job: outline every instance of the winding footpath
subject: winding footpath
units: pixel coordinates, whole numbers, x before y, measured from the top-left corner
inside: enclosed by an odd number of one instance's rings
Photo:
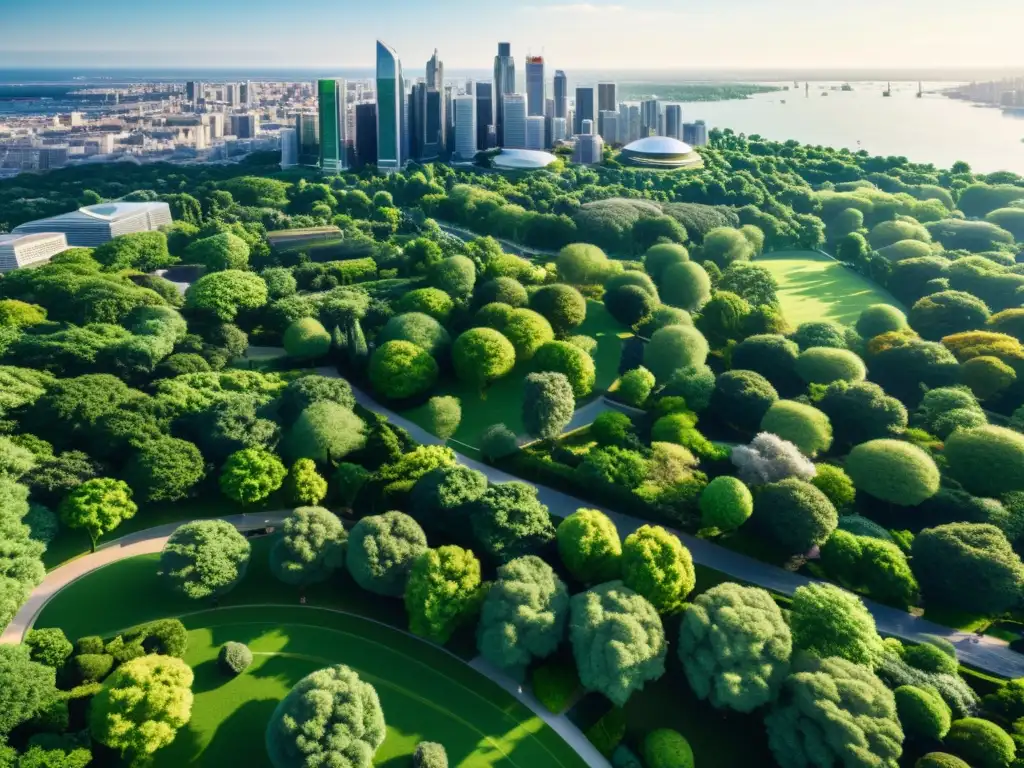
[[[955,630],[870,600],[864,600],[882,634],[920,643],[930,636],[942,637],[954,644],[961,662],[977,669],[1007,678],[1024,677],[1024,655],[1011,651],[1005,641]],[[160,551],[167,538],[183,521],[135,533],[103,546],[96,552],[71,561],[51,571],[33,593],[0,638],[3,643],[19,643],[48,600],[68,584],[106,564],[137,555]],[[681,531],[669,529],[689,550],[695,563],[721,571],[737,581],[755,585],[785,595],[792,595],[797,588],[817,581],[746,556]],[[649,522],[604,508],[542,485],[536,485],[539,500],[558,518],[564,518],[582,507],[600,509],[614,522],[623,538]],[[353,387],[356,400],[364,407],[387,417],[392,423],[405,429],[421,444],[440,445],[444,442],[418,425],[378,404],[369,394]],[[244,531],[281,523],[285,512],[262,514],[248,514],[225,518]],[[464,465],[484,473],[491,483],[522,482],[520,478],[460,454],[459,458]],[[316,374],[339,377],[335,368],[318,368]]]

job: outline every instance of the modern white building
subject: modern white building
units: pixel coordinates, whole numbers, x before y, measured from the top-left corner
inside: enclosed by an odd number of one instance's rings
[[[293,128],[282,128],[280,132],[281,154],[281,160],[280,164],[282,168],[288,168],[298,165],[298,140],[297,131]]]
[[[478,152],[477,143],[476,100],[473,95],[460,95],[453,98],[455,122],[455,132],[454,153],[457,159],[464,160],[472,160]]]
[[[530,116],[527,118],[526,133],[526,148],[532,150],[545,150],[545,135],[546,119],[542,116]]]
[[[508,93],[503,96],[504,134],[504,142],[503,147],[514,148],[527,148],[527,98],[524,94]]]
[[[573,163],[590,165],[603,163],[603,157],[604,141],[601,136],[590,133],[585,133],[577,136],[576,141],[576,146],[573,155]]]
[[[23,267],[31,266],[48,262],[55,255],[69,248],[65,234],[49,232],[34,234],[0,234],[0,273],[4,273]]]
[[[120,235],[149,231],[156,231],[159,227],[172,225],[173,221],[168,203],[162,202],[113,202],[87,206],[72,212],[49,218],[24,223],[14,228],[13,234],[62,233],[66,236],[68,247],[97,247]]]

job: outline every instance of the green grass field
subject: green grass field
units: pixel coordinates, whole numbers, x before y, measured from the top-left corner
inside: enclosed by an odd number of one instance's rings
[[[392,628],[406,626],[402,601],[376,597],[359,589],[345,575],[307,591],[307,605],[299,606],[297,591],[272,579],[266,561],[271,539],[256,541],[247,578],[215,608],[170,595],[156,577],[158,555],[141,556],[112,564],[71,584],[47,605],[36,626],[60,626],[72,639],[87,634],[111,635],[123,628],[158,617],[180,616],[190,632],[186,660],[195,671],[193,717],[171,746],[157,753],[153,768],[174,768],[185,765],[269,767],[263,743],[264,728],[278,702],[299,679],[317,669],[342,662],[354,668],[378,690],[389,729],[374,764],[395,768],[407,766],[417,743],[425,739],[444,743],[453,766],[486,766],[578,768],[586,765],[574,751],[525,707],[451,653]],[[231,680],[219,670],[215,658],[221,645],[230,640],[245,642],[254,653],[254,663],[245,674]],[[463,642],[462,659],[473,656],[472,648]]]
[[[439,382],[433,394],[454,396],[460,399],[462,407],[462,422],[452,441],[461,452],[479,459],[478,449],[480,438],[486,428],[496,423],[503,423],[517,434],[523,434],[522,411],[523,383],[525,376],[534,369],[527,363],[518,366],[507,376],[493,383],[482,396],[474,387],[458,380],[452,375]],[[593,337],[599,342],[594,354],[597,373],[594,392],[600,392],[608,388],[616,378],[621,355],[622,335],[628,336],[627,330],[610,317],[601,302],[589,300],[586,321],[575,333]],[[428,428],[425,405],[403,412],[404,416],[421,426]]]
[[[770,271],[780,286],[778,292],[786,320],[795,327],[805,322],[819,320],[828,320],[845,325],[853,325],[864,308],[874,304],[885,303],[905,309],[894,297],[885,290],[825,255],[811,251],[789,251],[774,253],[757,259],[756,263]]]

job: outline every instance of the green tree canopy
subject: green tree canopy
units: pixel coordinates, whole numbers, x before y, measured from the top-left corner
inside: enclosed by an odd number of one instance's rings
[[[321,401],[308,406],[300,415],[289,432],[287,438],[288,454],[295,459],[306,458],[325,464],[335,463],[366,444],[366,426],[362,419],[343,406],[331,401]]]
[[[389,341],[376,348],[370,359],[369,376],[375,390],[384,396],[393,399],[410,398],[431,388],[438,377],[438,364],[428,352],[410,341]]]
[[[616,526],[603,512],[591,509],[579,509],[561,521],[556,531],[559,553],[563,563],[574,578],[586,584],[599,583],[617,578],[621,572],[622,546]]]
[[[55,669],[31,659],[29,645],[0,645],[0,738],[4,737],[20,724],[29,720],[38,713],[46,709],[58,695],[55,684]]]
[[[288,472],[281,461],[272,453],[259,449],[251,448],[238,451],[230,456],[222,469],[219,481],[222,492],[229,498],[244,504],[251,504],[262,500],[281,487]]]
[[[665,327],[656,331],[644,349],[644,366],[653,373],[659,382],[667,382],[676,371],[690,367],[701,366],[705,363],[709,349],[707,341],[701,333],[691,326],[676,325]]]
[[[121,481],[108,478],[98,478],[86,481],[74,488],[61,505],[60,514],[64,523],[71,528],[84,529],[89,534],[93,552],[100,537],[114,530],[121,522],[134,516],[138,506],[133,502],[131,491],[127,484]]]
[[[623,584],[648,600],[659,613],[674,613],[681,609],[685,599],[696,585],[696,576],[691,556],[678,537],[659,526],[644,525],[628,536],[623,543],[621,560]]]
[[[202,599],[221,596],[234,588],[244,577],[250,560],[251,544],[232,524],[222,520],[202,520],[184,524],[176,529],[165,544],[160,557],[159,574],[173,590],[191,599]]]
[[[346,560],[349,573],[362,588],[377,594],[392,597],[400,597],[404,594],[409,575],[417,558],[427,550],[427,539],[421,527],[412,517],[400,512],[389,512],[363,518],[352,528],[347,547]]]
[[[559,436],[572,419],[575,411],[575,400],[572,388],[566,376],[560,373],[549,372],[528,374],[525,380],[523,402],[523,424],[530,434],[540,439],[553,439]]]
[[[481,574],[480,563],[471,551],[451,544],[434,549],[428,549],[417,557],[412,566],[405,592],[405,602],[412,632],[440,643],[447,642],[455,630],[479,605],[481,594]]]
[[[304,587],[325,581],[338,569],[344,565],[346,544],[348,533],[336,515],[321,507],[297,507],[283,522],[283,534],[271,550],[270,564],[273,574],[284,583]]]
[[[823,493],[808,483],[794,478],[790,478],[763,486],[755,499],[753,519],[758,528],[765,532],[788,554],[805,553],[815,546],[823,544],[838,524],[838,516],[833,505]]]
[[[939,490],[940,474],[935,462],[923,449],[906,442],[895,440],[874,440],[856,446],[847,458],[846,469],[857,489],[884,501],[903,506],[916,506],[932,496]]]
[[[703,526],[717,528],[724,531],[734,530],[744,523],[753,513],[754,505],[753,498],[750,491],[742,481],[732,476],[721,476],[713,479],[702,492],[699,501]]]
[[[473,535],[481,550],[497,562],[506,562],[521,556],[542,552],[555,538],[555,530],[546,507],[537,498],[537,490],[534,486],[519,482],[492,484],[475,502],[471,514],[471,522]]]
[[[875,667],[881,662],[883,651],[882,640],[876,631],[874,619],[860,599],[851,593],[830,584],[814,583],[796,588],[793,597],[790,619],[794,647],[800,650],[810,651],[821,658],[840,657],[855,663]]]

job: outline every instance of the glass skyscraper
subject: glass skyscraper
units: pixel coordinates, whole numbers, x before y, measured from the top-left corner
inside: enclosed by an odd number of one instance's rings
[[[301,113],[296,116],[296,127],[298,150],[298,161],[300,165],[313,166],[317,165],[320,159],[319,123],[317,114]]]
[[[408,146],[405,130],[408,124],[407,101],[401,63],[395,51],[378,40],[377,45],[376,83],[377,89],[377,163],[380,170],[387,172],[394,172],[402,169],[407,161],[402,147]]]
[[[565,72],[561,70],[556,70],[554,77],[554,118],[568,118],[568,91],[567,78]]]
[[[515,92],[515,66],[511,51],[510,43],[502,42],[498,44],[498,54],[495,58],[494,67],[494,87],[493,98],[496,112],[495,127],[496,125],[497,146],[504,146],[504,96]]]
[[[596,123],[595,100],[595,89],[592,87],[577,87],[576,92],[574,122],[574,134],[583,134],[583,120],[589,120]]]
[[[326,173],[335,173],[348,168],[347,116],[347,88],[345,80],[323,79],[318,81],[318,108],[320,145],[319,160],[321,169]]]
[[[543,116],[545,99],[545,69],[543,56],[527,56],[526,61],[526,92],[528,103],[528,116]]]
[[[478,81],[475,85],[477,140],[477,146],[481,151],[487,148],[487,139],[489,127],[494,125],[493,82]]]

